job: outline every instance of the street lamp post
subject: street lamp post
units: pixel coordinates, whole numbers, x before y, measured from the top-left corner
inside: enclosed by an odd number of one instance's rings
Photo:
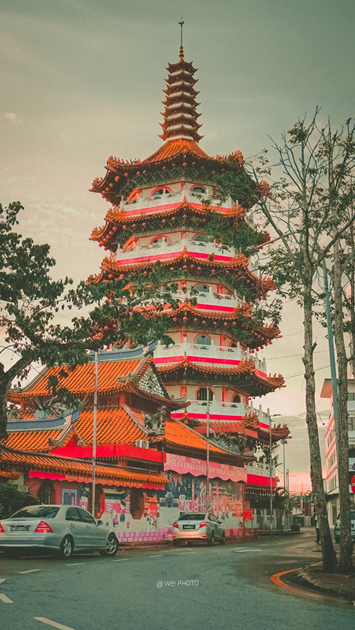
[[[284,531],[286,531],[286,499],[287,495],[286,490],[286,471],[285,450],[286,440],[283,440],[282,445],[283,443],[283,472],[284,492],[284,498],[285,496],[284,503]]]
[[[272,511],[273,507],[272,486],[272,422],[270,414],[269,415],[269,437],[270,459],[269,463],[270,481],[270,535],[272,535]]]
[[[280,416],[282,414],[273,414],[273,416],[270,415],[270,411],[268,408],[267,413],[269,420],[269,437],[270,459],[269,465],[270,479],[270,535],[272,535],[272,519],[273,499],[272,476],[272,422],[271,418],[274,417]]]
[[[95,370],[94,393],[94,399],[93,422],[93,439],[92,462],[92,514],[95,518],[96,485],[96,461],[97,439],[97,409],[98,387],[98,352],[95,352]]]
[[[206,511],[209,512],[209,482],[210,484],[209,477],[209,438],[210,432],[209,433],[210,426],[209,428],[210,412],[210,401],[209,399],[210,395],[210,391],[207,387],[207,403],[206,426]]]

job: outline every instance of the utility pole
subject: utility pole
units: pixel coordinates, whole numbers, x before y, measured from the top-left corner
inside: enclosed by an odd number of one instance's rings
[[[210,415],[210,390],[207,386],[207,406],[206,429],[206,510],[208,513],[210,508],[209,501],[209,487],[210,483],[209,476],[209,443],[210,429],[209,425]]]
[[[327,323],[328,341],[330,365],[333,396],[333,411],[335,432],[337,437],[338,406],[338,390],[336,370],[336,366],[334,349],[333,332],[330,305],[330,301],[328,281],[328,276],[325,267],[323,271],[325,296],[326,314]]]
[[[269,464],[270,480],[270,535],[272,535],[272,519],[273,499],[272,476],[272,468],[273,470],[272,461],[272,421],[269,408],[267,409],[267,413],[269,420],[269,438],[270,460]],[[282,414],[273,414],[273,418],[279,416]],[[276,467],[275,469],[275,478],[276,476]]]
[[[95,519],[96,484],[96,461],[97,439],[97,410],[98,388],[98,352],[95,352],[95,370],[94,393],[94,402],[93,425],[93,439],[92,462],[92,514]]]
[[[288,496],[287,498],[286,485],[286,440],[282,440],[283,451],[284,471],[284,533],[286,530],[286,503]]]
[[[272,422],[271,417],[268,409],[269,423],[269,437],[270,459],[269,463],[270,479],[270,535],[272,535],[272,513],[273,507],[272,486]]]

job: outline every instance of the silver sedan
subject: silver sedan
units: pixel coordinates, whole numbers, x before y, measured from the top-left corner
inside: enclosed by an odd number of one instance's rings
[[[23,508],[18,511],[8,518],[0,521],[0,547],[6,555],[14,557],[19,556],[22,550],[30,548],[44,548],[58,551],[61,558],[69,559],[74,551],[99,551],[102,556],[114,556],[118,549],[118,541],[115,532],[110,528],[103,525],[84,509],[78,506],[58,505],[36,505]]]
[[[207,513],[183,513],[176,522],[173,523],[173,542],[175,546],[179,546],[182,542],[186,541],[190,545],[197,541],[204,541],[211,545],[218,541],[221,545],[225,543],[225,532],[220,522],[213,514]]]

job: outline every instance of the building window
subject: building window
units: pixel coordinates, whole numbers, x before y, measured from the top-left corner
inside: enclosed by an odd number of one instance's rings
[[[210,346],[212,342],[210,337],[206,335],[198,335],[195,340],[195,343],[199,345],[208,346]]]
[[[41,503],[46,505],[55,503],[55,492],[52,483],[46,482],[44,482],[40,487],[38,496],[39,500]]]
[[[152,199],[161,199],[163,196],[164,195],[170,196],[172,191],[167,188],[163,187],[164,188],[160,188],[154,191],[151,196]]]
[[[193,237],[193,243],[196,245],[200,246],[204,246],[207,244],[207,240],[206,236],[202,235],[197,235]]]
[[[194,288],[198,293],[203,294],[209,293],[209,287],[206,285],[200,284],[196,284]]]
[[[144,498],[143,491],[140,489],[132,488],[130,495],[130,509],[131,515],[133,519],[138,519],[142,518],[144,511]]]
[[[77,490],[75,489],[63,489],[62,492],[62,504],[67,505],[76,505],[77,503]]]
[[[197,400],[207,404],[207,388],[203,387],[197,391]],[[209,387],[209,400],[210,402],[213,401],[214,396],[213,392]]]
[[[149,247],[158,247],[162,245],[163,244],[170,244],[171,242],[165,235],[154,238],[149,244]]]
[[[193,186],[191,189],[191,193],[194,197],[195,196],[206,194],[206,188],[202,186]]]

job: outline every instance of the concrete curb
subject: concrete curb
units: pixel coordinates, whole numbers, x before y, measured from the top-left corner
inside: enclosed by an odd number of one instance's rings
[[[347,583],[351,576],[345,576],[338,574],[330,575],[332,574],[324,574],[321,568],[317,568],[313,566],[306,566],[298,570],[296,574],[298,578],[312,587],[324,593],[335,595],[343,598],[354,603],[355,601],[355,585]]]

